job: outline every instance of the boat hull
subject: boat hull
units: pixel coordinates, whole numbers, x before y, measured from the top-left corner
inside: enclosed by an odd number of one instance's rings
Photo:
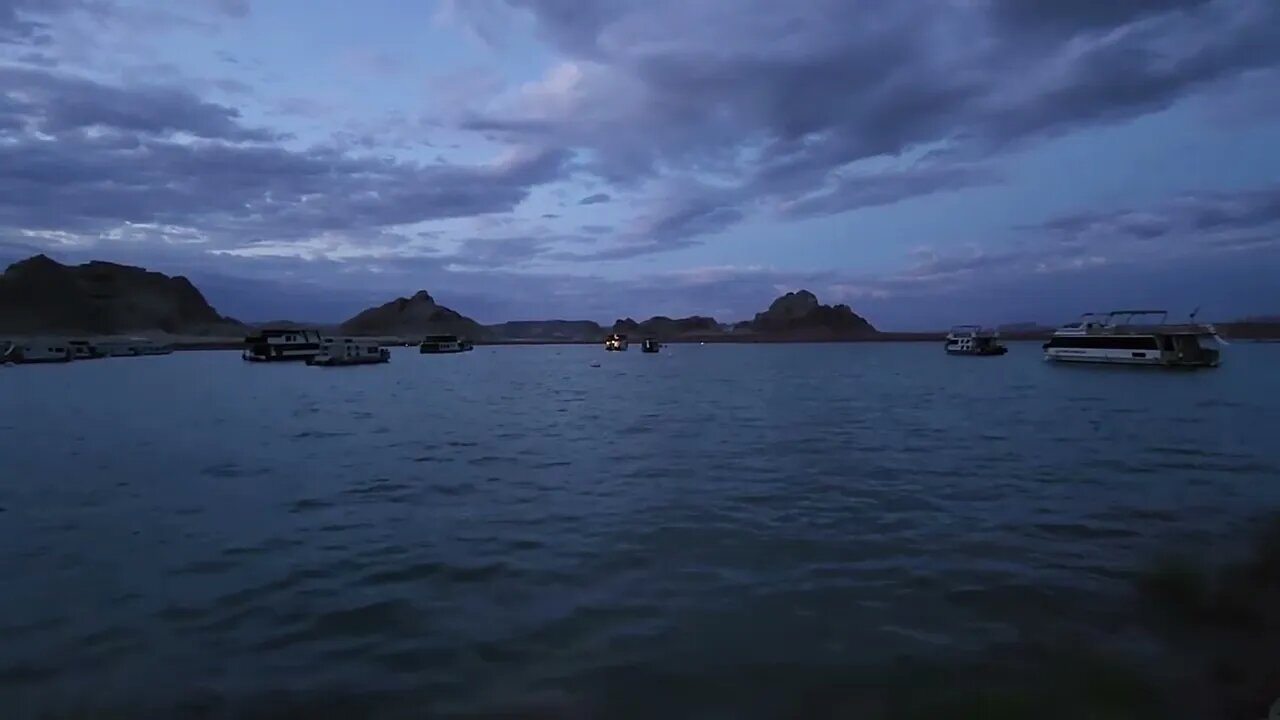
[[[252,362],[274,363],[297,362],[304,362],[312,358],[316,357],[319,353],[288,354],[272,355],[248,354],[243,354],[242,357],[245,361]]]
[[[69,357],[47,357],[29,358],[20,356],[15,359],[6,359],[6,362],[12,362],[16,364],[61,364],[71,362],[73,358]]]
[[[1080,350],[1051,348],[1045,351],[1045,359],[1050,362],[1158,367],[1185,368],[1206,368],[1217,367],[1220,363],[1220,357],[1215,353],[1203,353],[1201,358],[1192,359],[1179,358],[1171,353],[1155,351],[1105,350]]]
[[[1006,347],[1000,346],[1001,347],[977,350],[967,350],[947,348],[946,353],[950,355],[965,356],[991,357],[1005,355],[1008,351]]]
[[[473,348],[469,346],[464,347],[438,348],[419,347],[420,354],[457,354],[471,351]]]
[[[338,358],[339,357],[320,357],[308,359],[305,363],[309,366],[322,367],[337,367],[382,364],[388,363],[390,359],[389,354],[376,357]]]

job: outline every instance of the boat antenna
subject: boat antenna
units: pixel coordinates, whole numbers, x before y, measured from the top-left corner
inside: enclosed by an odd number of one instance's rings
[[[1201,306],[1197,305],[1195,309],[1190,313],[1190,318],[1193,322],[1200,310]]]

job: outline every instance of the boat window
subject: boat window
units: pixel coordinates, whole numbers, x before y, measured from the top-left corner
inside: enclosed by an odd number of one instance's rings
[[[1101,336],[1057,336],[1052,338],[1048,344],[1049,348],[1102,349],[1143,350],[1158,350],[1156,336],[1113,336],[1103,335]]]

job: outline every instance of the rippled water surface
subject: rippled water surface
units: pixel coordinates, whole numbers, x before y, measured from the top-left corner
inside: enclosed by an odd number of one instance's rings
[[[903,657],[963,657],[1031,635],[1110,635],[1140,564],[1169,547],[1232,546],[1258,511],[1280,506],[1280,345],[1235,345],[1218,371],[1176,372],[1046,365],[1036,344],[1019,344],[1004,358],[948,358],[937,345],[675,346],[655,356],[578,347],[482,348],[463,356],[424,356],[398,349],[389,365],[335,369],[245,364],[231,351],[0,369],[0,700],[5,718],[109,709],[130,717],[303,698],[351,704],[350,718],[393,707],[418,713],[547,706],[572,717],[664,716],[661,706],[730,708],[722,717],[793,712],[797,697]]]

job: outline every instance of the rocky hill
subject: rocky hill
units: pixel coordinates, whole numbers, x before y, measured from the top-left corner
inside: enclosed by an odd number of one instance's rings
[[[663,316],[657,316],[641,322],[637,322],[630,318],[619,320],[613,325],[611,332],[625,334],[634,338],[652,337],[664,341],[693,337],[718,336],[723,333],[723,329],[713,317],[696,316],[674,319]]]
[[[402,297],[377,307],[365,310],[342,324],[340,328],[343,333],[354,335],[414,338],[432,334],[451,334],[475,341],[489,338],[489,332],[485,327],[449,308],[436,303],[427,291],[420,291],[409,298]]]
[[[100,335],[143,332],[162,332],[175,335],[234,336],[243,334],[244,327],[233,319],[221,316],[184,276],[173,277],[136,267],[97,261],[75,266],[63,265],[43,255],[37,255],[11,265],[0,277],[0,332],[18,334],[85,334]]]
[[[513,321],[486,326],[490,339],[501,341],[512,341],[597,342],[604,334],[604,329],[595,321],[581,321],[549,320],[547,321]]]
[[[765,312],[758,313],[753,320],[737,324],[735,331],[756,334],[764,339],[779,340],[832,340],[865,339],[875,337],[879,333],[869,322],[852,311],[849,306],[841,304],[832,306],[820,304],[815,295],[807,290],[800,290],[796,292],[789,292],[775,300]]]

